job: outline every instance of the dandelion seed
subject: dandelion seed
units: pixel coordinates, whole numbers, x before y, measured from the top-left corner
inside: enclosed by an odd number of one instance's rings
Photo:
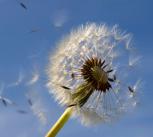
[[[33,85],[38,81],[40,76],[38,72],[38,70],[36,70],[32,73],[32,77],[27,83],[27,85]]]
[[[134,89],[132,89],[129,85],[128,88],[131,93],[135,92],[134,91]]]
[[[27,7],[24,3],[20,2],[19,1],[20,6],[26,10],[27,10]]]
[[[24,110],[20,110],[22,109],[16,111],[19,113],[22,114],[27,114],[28,112]]]
[[[128,88],[130,92],[130,93],[129,97],[133,98],[136,94],[138,91],[139,90],[140,90],[141,82],[141,80],[137,80],[135,84],[131,87],[132,86],[128,86]],[[140,92],[140,91],[139,91],[139,92]]]
[[[27,93],[26,96],[28,98],[28,102],[30,106],[30,108],[35,116],[36,116],[41,123],[41,124],[46,125],[47,123],[47,118],[45,106],[43,103],[42,99],[40,95],[37,91],[31,91]]]
[[[138,63],[142,57],[138,56],[137,57],[133,56],[130,56],[129,59],[129,66],[131,67],[137,65],[135,64],[139,64]]]
[[[68,11],[67,11],[63,9],[61,10],[57,10],[54,14],[52,18],[52,22],[55,28],[56,26],[58,28],[63,26],[69,19]]]
[[[7,98],[0,96],[0,99],[4,105],[4,106],[11,105],[16,105],[15,102],[14,102]]]
[[[32,101],[30,100],[32,99],[28,99],[28,103],[31,107],[33,105]]]
[[[8,87],[15,87],[20,85],[23,81],[25,77],[25,76],[22,70],[20,70],[18,76],[17,80],[14,82],[8,85]]]
[[[125,112],[129,108],[133,108],[135,105],[127,106],[127,105],[130,100],[128,100],[127,92],[128,86],[126,88],[124,83],[131,82],[132,76],[126,67],[129,67],[129,62],[128,57],[131,51],[132,50],[127,50],[127,43],[130,43],[131,38],[128,39],[129,34],[122,33],[120,29],[116,26],[111,28],[104,24],[99,25],[94,23],[79,27],[77,30],[72,31],[70,35],[69,35],[59,43],[58,48],[53,55],[50,56],[50,61],[47,72],[49,77],[48,84],[47,84],[50,90],[50,93],[54,95],[56,100],[62,105],[68,107],[64,113],[59,120],[57,125],[55,124],[46,137],[48,137],[51,135],[56,135],[60,128],[64,125],[63,123],[67,121],[68,117],[71,115],[79,117],[84,125],[89,125],[95,124],[101,122],[108,122],[114,120],[119,117],[121,113]],[[63,85],[69,88],[62,88],[58,85]],[[128,77],[124,77],[125,72],[127,73]]]
[[[41,30],[39,29],[33,29],[28,32],[30,33],[35,33]]]
[[[38,101],[34,103],[33,104],[31,107],[31,109],[34,115],[37,116],[37,117],[41,123],[41,124],[46,125],[47,123],[47,119],[46,115],[45,110],[43,107],[41,102],[39,101]]]

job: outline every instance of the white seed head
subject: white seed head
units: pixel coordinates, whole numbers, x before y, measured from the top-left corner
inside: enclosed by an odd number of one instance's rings
[[[132,78],[131,69],[128,69],[129,65],[129,57],[131,50],[127,49],[127,45],[131,44],[131,36],[122,32],[116,25],[113,27],[109,27],[104,24],[89,23],[81,26],[78,29],[74,30],[68,35],[58,44],[57,48],[54,53],[50,55],[48,68],[47,69],[47,73],[49,78],[47,84],[49,88],[49,92],[53,94],[55,98],[61,105],[74,107],[74,115],[77,116],[79,115],[82,123],[86,125],[95,123],[100,122],[106,122],[111,121],[115,119],[128,109],[133,107],[133,105],[129,106],[129,98],[127,92],[128,86],[124,86],[128,84]]]

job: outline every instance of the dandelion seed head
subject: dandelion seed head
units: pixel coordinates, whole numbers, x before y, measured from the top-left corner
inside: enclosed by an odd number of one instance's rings
[[[50,62],[48,66],[47,71],[49,79],[47,84],[49,88],[49,92],[54,95],[56,100],[62,105],[67,106],[74,106],[74,116],[80,116],[81,122],[85,125],[89,125],[94,123],[111,121],[119,117],[122,113],[135,106],[135,105],[128,106],[131,104],[127,94],[127,90],[128,88],[127,83],[132,79],[132,75],[130,75],[129,67],[129,57],[131,50],[129,50],[129,44],[131,44],[130,40],[131,40],[130,34],[125,34],[127,33],[121,31],[117,25],[110,27],[105,24],[88,23],[85,25],[81,25],[78,29],[74,30],[59,43],[57,48],[55,52],[50,57]]]

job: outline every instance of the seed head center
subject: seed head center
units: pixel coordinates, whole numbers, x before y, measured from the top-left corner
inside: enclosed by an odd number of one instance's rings
[[[108,88],[111,88],[111,86],[109,82],[110,78],[109,79],[108,74],[113,70],[106,70],[105,72],[105,69],[107,65],[105,65],[105,60],[102,61],[100,58],[94,57],[96,58],[90,58],[86,60],[82,66],[81,71],[81,75],[87,84],[91,85],[93,89],[103,92],[107,92],[105,91],[110,89]]]
[[[97,79],[97,82],[105,84],[108,82],[108,76],[106,72],[101,68],[99,66],[95,66],[90,70],[92,70],[92,74],[95,79],[96,81]]]

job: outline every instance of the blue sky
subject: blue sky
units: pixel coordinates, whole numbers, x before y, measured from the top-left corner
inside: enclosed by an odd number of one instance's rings
[[[0,89],[1,95],[8,98],[16,103],[16,105],[9,105],[6,107],[0,102],[0,136],[5,137],[13,136],[14,137],[43,137],[48,130],[62,113],[64,111],[62,107],[59,106],[49,94],[45,86],[47,78],[45,71],[48,60],[49,53],[54,49],[57,42],[72,29],[79,25],[88,22],[106,23],[110,25],[118,24],[122,29],[132,33],[134,37],[134,46],[138,49],[139,53],[142,57],[139,69],[140,78],[143,80],[142,91],[139,104],[135,111],[126,115],[116,122],[111,124],[102,124],[94,128],[87,128],[83,126],[75,119],[71,119],[65,126],[58,135],[60,137],[86,137],[84,136],[93,137],[124,137],[153,137],[153,111],[152,107],[153,103],[152,99],[153,95],[152,89],[153,65],[152,55],[153,49],[153,42],[152,38],[153,34],[153,4],[152,0],[72,0],[25,0],[0,0]],[[35,107],[31,107],[27,100],[27,99],[32,97]],[[27,10],[26,10],[20,6],[19,2],[23,2],[27,6]],[[24,110],[26,114],[21,114],[17,112],[19,110]],[[33,98],[34,94],[36,97]]]

